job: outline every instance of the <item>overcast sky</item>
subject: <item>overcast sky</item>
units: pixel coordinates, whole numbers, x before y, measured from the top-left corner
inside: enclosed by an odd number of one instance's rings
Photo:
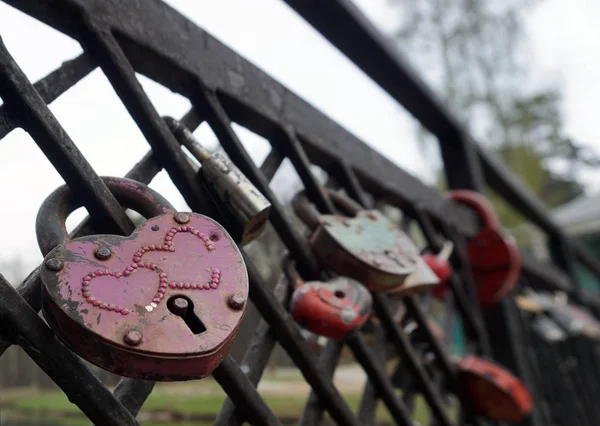
[[[437,158],[424,158],[415,141],[413,119],[399,106],[280,0],[171,0],[167,2],[217,38],[316,106],[391,160],[425,181],[430,181]],[[533,79],[560,84],[565,97],[564,108],[567,129],[570,135],[600,150],[600,128],[597,105],[600,98],[600,51],[596,48],[600,35],[600,5],[584,0],[546,0],[528,17],[528,31],[533,55],[531,59]],[[148,149],[148,145],[100,71],[96,70],[50,106],[53,112],[99,174],[122,176]],[[34,233],[34,221],[40,202],[63,181],[23,130],[15,130],[0,142],[0,182],[4,203],[0,216],[0,232],[6,242],[0,260],[7,261],[20,257],[29,269],[41,260]],[[0,2],[0,34],[11,53],[33,83],[82,51],[78,43]],[[189,109],[189,101],[142,77],[142,83],[160,113],[179,117]],[[393,29],[394,17],[387,0],[357,0],[358,6],[385,31]],[[267,142],[238,128],[239,134],[256,161],[260,162],[268,153]],[[151,186],[163,194],[180,209],[186,206],[165,174],[161,173]],[[594,192],[600,189],[599,173],[584,174],[585,181]],[[205,126],[196,133],[205,143],[214,140]]]

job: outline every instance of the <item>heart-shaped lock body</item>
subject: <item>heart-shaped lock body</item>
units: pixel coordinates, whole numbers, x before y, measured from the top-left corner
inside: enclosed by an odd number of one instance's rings
[[[480,303],[483,307],[492,305],[506,296],[517,284],[521,271],[521,262],[519,250],[514,238],[501,232],[498,220],[493,211],[491,204],[482,196],[475,192],[464,190],[457,190],[449,192],[449,197],[454,201],[465,205],[475,211],[479,217],[481,224],[481,230],[467,243],[467,252],[473,276],[477,285],[477,293]]]
[[[494,363],[474,356],[467,356],[459,361],[457,365],[461,381],[471,402],[474,411],[479,415],[498,422],[520,422],[530,413],[533,405],[532,397],[521,381],[509,372]]]
[[[243,259],[234,241],[218,223],[203,215],[191,213],[176,213],[156,216],[137,228],[130,236],[98,235],[79,238],[63,243],[50,252],[46,258],[46,267],[41,271],[44,315],[62,340],[83,358],[105,369],[120,375],[134,378],[167,381],[196,379],[209,375],[219,364],[227,352],[242,320],[248,295],[248,276]]]
[[[296,212],[312,231],[309,242],[314,255],[325,268],[338,274],[352,278],[366,286],[370,291],[387,292],[403,291],[402,287],[412,274],[416,279],[409,282],[411,292],[423,291],[439,282],[421,259],[417,248],[407,235],[378,210],[362,210],[358,204],[336,192],[328,190],[328,195],[333,202],[352,217],[337,215],[319,215],[302,191],[294,197],[293,204]]]
[[[352,331],[363,326],[369,317],[372,309],[372,299],[370,293],[359,283],[347,277],[337,277],[327,282],[307,282],[296,289],[291,297],[290,309],[292,316],[296,322],[304,328],[318,335],[327,337],[337,340],[342,340]]]

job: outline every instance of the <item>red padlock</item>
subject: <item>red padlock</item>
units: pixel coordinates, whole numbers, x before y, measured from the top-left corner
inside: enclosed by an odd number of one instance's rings
[[[459,381],[463,386],[475,413],[486,418],[500,422],[519,422],[530,413],[533,405],[532,398],[528,390],[520,380],[504,368],[490,361],[470,355],[463,358],[453,358],[453,362],[456,366],[459,376]],[[444,331],[435,323],[430,320],[429,325],[434,335],[440,340],[444,340]]]
[[[532,411],[533,401],[530,393],[520,380],[503,368],[492,362],[473,356],[467,356],[457,363],[460,380],[464,387],[472,405],[474,412],[479,415],[498,422],[520,422]]]
[[[439,299],[443,299],[448,287],[448,282],[451,276],[452,272],[451,266],[448,259],[452,252],[453,248],[453,244],[448,241],[443,246],[439,253],[435,255],[431,254],[426,254],[422,256],[423,260],[436,275],[440,282],[432,290],[432,295]]]
[[[483,196],[475,192],[466,190],[455,190],[448,193],[449,198],[474,210],[480,218],[481,230],[468,242],[467,253],[475,281],[477,285],[477,291],[479,302],[483,307],[491,305],[499,301],[509,293],[517,284],[521,270],[521,261],[518,247],[513,237],[504,234],[500,229],[500,225],[491,205]]]
[[[372,297],[366,288],[356,281],[348,277],[338,276],[326,282],[313,281],[300,284],[292,295],[290,305],[290,312],[295,321],[302,327],[318,335],[328,337],[339,341],[344,339],[351,331],[361,328],[369,318],[372,308]],[[295,271],[290,274],[294,277],[293,281],[300,283],[299,275]]]

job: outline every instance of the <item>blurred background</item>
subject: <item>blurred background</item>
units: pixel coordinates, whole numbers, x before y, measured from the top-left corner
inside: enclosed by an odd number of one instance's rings
[[[600,128],[596,103],[600,96],[600,52],[596,47],[600,34],[600,3],[578,0],[354,0],[357,7],[389,38],[421,77],[488,148],[497,154],[570,234],[585,244],[596,256],[600,256]],[[433,187],[445,188],[437,144],[410,115],[280,0],[243,0],[199,1],[169,0],[168,4],[322,111],[399,166]],[[64,182],[25,132],[17,128],[0,142],[0,183],[6,206],[0,210],[0,233],[6,242],[0,252],[0,271],[15,286],[42,261],[34,233],[35,216],[43,198]],[[148,151],[146,142],[99,68],[49,106],[99,175],[121,176]],[[0,360],[0,424],[45,425],[87,423],[47,376],[19,349],[13,347]],[[77,42],[0,2],[0,37],[33,83],[83,51]],[[143,409],[140,419],[144,424],[210,423],[224,397],[219,386],[208,379],[198,383],[159,386]],[[259,388],[277,413],[294,421],[309,389],[281,351],[274,352],[269,371]],[[520,244],[541,259],[547,256],[542,234],[489,192],[503,225],[517,238]],[[272,285],[280,272],[281,246],[273,231],[269,230],[248,249]],[[139,79],[159,113],[181,118],[191,106],[188,100],[138,74]],[[336,382],[344,389],[351,404],[357,404],[364,380],[363,373],[349,362],[336,371]],[[286,160],[271,183],[277,195],[287,203],[302,184]],[[255,162],[260,163],[268,154],[268,142],[243,127],[233,126]],[[163,170],[151,185],[181,210],[189,209]],[[258,318],[251,308],[232,354],[239,360]],[[219,150],[218,141],[205,122],[194,133],[211,150]],[[584,269],[578,271],[584,286],[599,290],[598,284]],[[86,213],[78,210],[67,222],[73,227]],[[97,370],[110,386],[118,379]],[[383,425],[390,420],[383,411],[379,417]]]

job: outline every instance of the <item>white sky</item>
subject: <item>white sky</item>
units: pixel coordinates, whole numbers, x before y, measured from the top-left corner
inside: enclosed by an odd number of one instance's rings
[[[424,158],[416,143],[413,132],[414,120],[386,94],[280,0],[229,0],[213,1],[168,0],[170,5],[330,116],[392,161],[425,181],[429,181],[439,158]],[[600,35],[600,5],[584,0],[547,0],[532,12],[528,20],[534,78],[542,82],[557,82],[563,90],[566,127],[571,136],[600,150],[600,127],[596,105],[600,97],[600,51],[596,48]],[[53,112],[99,174],[122,176],[148,149],[148,145],[100,71],[98,69],[51,105]],[[33,229],[40,202],[63,181],[23,130],[15,130],[0,142],[0,189],[6,204],[0,212],[0,232],[5,242],[0,262],[9,262],[19,257],[28,269],[41,261]],[[33,83],[82,51],[78,43],[0,2],[0,34],[8,48]],[[160,113],[178,117],[188,110],[190,102],[141,77],[142,83]],[[364,12],[385,30],[393,28],[394,16],[388,6],[388,0],[356,0]],[[165,174],[161,173],[151,186],[163,194],[179,208],[185,207],[183,201]],[[257,162],[267,155],[266,142],[242,129],[238,132]],[[599,173],[583,174],[585,181],[593,191],[600,189]],[[210,131],[205,127],[196,133],[205,141],[213,142]],[[12,278],[7,266],[0,265],[0,272]]]

